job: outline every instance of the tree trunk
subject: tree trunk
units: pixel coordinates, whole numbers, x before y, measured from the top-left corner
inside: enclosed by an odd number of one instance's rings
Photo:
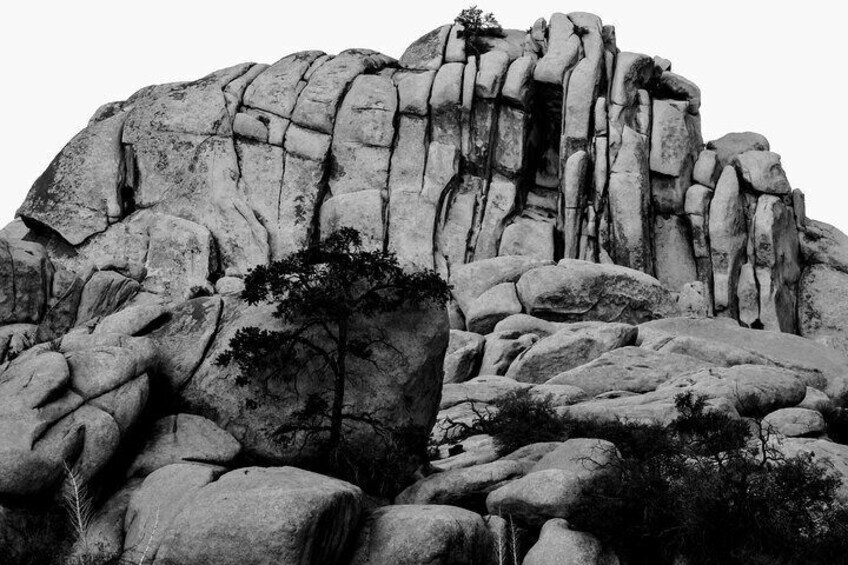
[[[331,454],[336,455],[341,442],[343,412],[346,378],[346,350],[348,338],[348,323],[347,319],[343,319],[338,322],[338,347],[337,370],[335,376],[333,401],[331,414],[329,448]]]

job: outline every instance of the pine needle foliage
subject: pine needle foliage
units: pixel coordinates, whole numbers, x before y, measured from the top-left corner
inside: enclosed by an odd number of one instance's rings
[[[352,361],[363,361],[376,367],[377,348],[392,348],[389,337],[380,332],[370,334],[363,329],[364,323],[378,315],[427,307],[443,307],[450,298],[450,286],[433,270],[406,271],[393,253],[366,248],[358,231],[343,227],[315,245],[268,264],[256,267],[246,277],[242,298],[252,305],[267,303],[274,306],[273,316],[280,321],[280,329],[271,330],[255,327],[240,328],[230,342],[228,350],[217,357],[217,364],[238,366],[243,384],[268,373],[269,368],[289,368],[278,372],[280,378],[296,381],[300,378],[314,378],[319,374],[330,374],[332,383],[326,391],[310,395],[288,424],[278,430],[281,441],[323,444],[322,460],[329,461],[329,472],[338,471],[340,466],[358,466],[356,452],[345,448],[346,431],[350,422],[371,427],[387,436],[389,442],[403,441],[409,430],[384,430],[378,414],[358,412],[344,400]],[[427,439],[422,437],[422,451]]]

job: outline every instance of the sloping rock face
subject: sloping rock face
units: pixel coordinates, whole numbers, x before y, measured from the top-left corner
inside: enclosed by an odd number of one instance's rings
[[[299,371],[302,367],[270,367],[267,374],[257,375],[243,383],[236,366],[222,367],[216,363],[217,356],[229,347],[229,341],[240,328],[247,326],[274,328],[278,322],[271,314],[271,307],[262,306],[250,307],[236,297],[226,297],[218,329],[197,371],[174,392],[187,412],[205,415],[229,432],[242,444],[249,455],[272,461],[296,462],[309,455],[317,443],[308,443],[305,449],[299,440],[287,445],[279,439],[276,431],[302,409],[312,393],[325,395],[332,383],[329,371]],[[355,325],[354,339],[379,342],[373,346],[371,362],[352,360],[345,401],[353,413],[369,415],[380,422],[388,430],[409,432],[411,439],[401,447],[409,448],[412,462],[422,459],[427,435],[434,424],[441,391],[444,358],[449,336],[447,314],[441,308],[381,315]],[[361,442],[361,448],[376,456],[383,450],[400,448],[379,443],[371,426],[365,425],[359,434],[351,432],[350,441]]]
[[[6,365],[0,365],[0,496],[24,496],[42,493],[54,486],[65,473],[64,466],[69,464],[82,480],[90,480],[109,462],[140,415],[149,394],[148,372],[156,352],[147,338],[105,334],[98,337],[84,335],[75,340],[67,339],[59,351],[33,348]]]
[[[290,467],[264,468],[253,467],[236,470],[218,477],[214,470],[197,465],[178,464],[165,467],[148,477],[130,501],[127,521],[129,532],[124,557],[134,561],[142,557],[158,565],[269,563],[302,563],[311,564],[336,563],[359,520],[362,503],[362,491],[349,483]]]
[[[732,133],[704,145],[700,131],[701,90],[661,60],[618,49],[613,28],[591,14],[576,12],[539,20],[528,34],[509,29],[480,56],[466,52],[459,27],[444,25],[415,42],[399,60],[360,48],[333,55],[311,50],[288,55],[271,65],[247,63],[220,70],[195,81],[145,87],[126,100],[105,105],[55,159],[33,187],[18,213],[30,230],[27,237],[45,242],[55,263],[77,273],[91,267],[115,271],[136,281],[141,289],[171,298],[190,298],[224,276],[243,275],[250,267],[284,256],[344,225],[360,229],[370,246],[394,250],[405,264],[435,268],[462,287],[468,263],[514,255],[530,261],[581,260],[632,268],[654,277],[675,294],[694,281],[703,283],[706,314],[715,313],[774,331],[798,332],[797,292],[801,274],[798,231],[803,229],[803,195],[793,192],[778,156],[760,134]],[[523,310],[511,286],[502,286],[475,305],[464,295],[456,295],[470,330],[486,334],[498,320]],[[514,274],[481,290],[517,281]]]

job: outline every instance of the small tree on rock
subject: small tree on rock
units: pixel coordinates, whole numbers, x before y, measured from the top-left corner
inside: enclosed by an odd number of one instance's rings
[[[237,364],[243,379],[268,373],[269,367],[291,369],[281,372],[283,378],[296,379],[305,376],[331,375],[327,390],[309,395],[290,423],[277,431],[284,442],[298,436],[304,442],[315,439],[325,447],[323,455],[331,462],[328,471],[334,471],[345,441],[346,423],[366,424],[380,430],[379,414],[357,412],[345,402],[346,385],[351,377],[350,363],[353,358],[373,363],[374,347],[388,342],[384,335],[365,340],[355,334],[357,324],[381,314],[430,305],[444,306],[450,295],[448,284],[433,270],[410,272],[404,270],[392,252],[364,250],[360,234],[352,228],[342,228],[317,245],[294,253],[281,260],[256,267],[247,275],[242,296],[252,306],[266,301],[275,306],[273,315],[283,323],[281,330],[247,327],[239,329],[217,361],[221,365]]]
[[[474,55],[479,55],[486,52],[489,49],[484,40],[485,37],[504,37],[503,29],[495,17],[491,12],[485,13],[474,4],[468,8],[462,10],[459,15],[455,18],[455,23],[460,25],[464,28],[460,36],[464,38],[466,43],[466,48]]]

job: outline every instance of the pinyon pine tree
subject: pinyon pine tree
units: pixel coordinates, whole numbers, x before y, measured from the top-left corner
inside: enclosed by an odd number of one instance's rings
[[[324,458],[329,461],[329,471],[337,470],[340,460],[351,453],[345,450],[345,434],[355,426],[370,426],[380,433],[385,432],[378,414],[365,414],[345,402],[346,387],[351,376],[350,363],[355,359],[374,364],[375,347],[389,344],[382,334],[364,339],[357,331],[357,325],[380,314],[431,305],[444,306],[450,295],[448,284],[433,269],[413,272],[404,270],[393,253],[364,249],[360,234],[352,228],[342,228],[318,244],[266,265],[258,266],[247,275],[242,296],[251,306],[265,302],[274,305],[274,316],[282,322],[281,329],[275,330],[247,327],[239,329],[230,342],[230,348],[217,358],[220,365],[237,364],[243,379],[268,374],[269,368],[286,368],[275,373],[287,379],[331,377],[325,390],[309,395],[289,423],[277,431],[282,440],[321,445]],[[402,430],[387,430],[394,434]]]

